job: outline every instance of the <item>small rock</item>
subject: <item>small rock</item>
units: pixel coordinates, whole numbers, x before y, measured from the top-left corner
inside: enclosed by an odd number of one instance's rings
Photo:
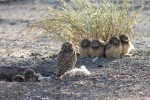
[[[150,67],[150,65],[146,65],[146,67]]]
[[[14,22],[10,22],[10,25],[16,25],[18,23]]]
[[[111,61],[114,63],[118,62],[115,60],[116,61]]]
[[[139,92],[139,94],[143,95],[144,93],[143,92]]]
[[[147,48],[150,48],[150,46],[147,46]]]
[[[95,62],[98,58],[99,57],[96,57],[91,61]]]
[[[99,65],[96,67],[105,67],[105,65]]]
[[[43,56],[39,53],[31,53],[30,57],[31,56]]]
[[[51,56],[52,59],[56,58],[58,56],[54,54],[54,55]]]
[[[24,58],[23,54],[21,57],[20,55],[20,58]]]
[[[42,97],[42,100],[49,100],[49,97]]]
[[[38,81],[43,82],[47,82],[51,81],[52,78],[50,76],[48,77],[42,77],[44,76],[40,77],[39,76]]]
[[[40,100],[41,98],[41,96],[35,96],[36,100]]]

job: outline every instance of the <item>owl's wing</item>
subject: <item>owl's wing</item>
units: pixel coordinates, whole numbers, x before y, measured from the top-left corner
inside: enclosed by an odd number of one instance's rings
[[[73,68],[75,64],[76,60],[75,54],[72,54],[71,52],[69,53],[59,53],[57,61],[57,73],[56,71],[57,77],[61,77],[65,72]]]
[[[105,50],[106,50],[110,48],[111,46],[111,44],[109,42],[107,45],[106,43]]]

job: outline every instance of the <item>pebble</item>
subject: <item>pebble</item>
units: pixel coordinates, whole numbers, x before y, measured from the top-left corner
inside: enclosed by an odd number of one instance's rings
[[[105,67],[105,65],[99,65],[96,67]]]
[[[150,65],[146,65],[146,67],[150,67]]]

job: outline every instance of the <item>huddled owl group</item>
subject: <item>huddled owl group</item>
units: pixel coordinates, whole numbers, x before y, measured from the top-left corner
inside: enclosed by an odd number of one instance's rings
[[[104,57],[108,58],[115,57],[119,57],[123,56],[128,55],[131,50],[131,43],[128,36],[123,34],[122,33],[119,37],[117,36],[112,36],[105,44],[105,42],[101,40],[95,39],[91,41],[88,39],[84,39],[80,42],[79,47],[79,53],[81,57]],[[56,79],[61,79],[66,72],[74,68],[77,60],[77,55],[73,45],[71,42],[64,42],[62,45],[61,50],[58,55],[57,58],[56,76]]]
[[[14,82],[37,82],[39,77],[42,75],[39,73],[34,73],[36,72],[32,69],[26,69],[23,74],[24,75],[15,75],[12,80]]]
[[[110,38],[109,39],[105,44],[105,42],[101,40],[95,39],[91,41],[89,39],[85,39],[81,40],[79,47],[79,53],[81,57],[107,57],[105,58],[119,57],[123,56],[128,55],[131,50],[131,43],[128,36],[123,34],[119,35],[121,36],[113,36]]]
[[[131,50],[131,43],[128,36],[123,34],[119,35],[121,36],[112,36],[105,44],[105,42],[101,40],[95,39],[91,41],[88,39],[84,39],[80,42],[79,49],[79,53],[81,56],[82,57],[104,57],[108,58],[113,57],[119,57],[123,56],[128,55]],[[60,79],[69,71],[74,68],[77,60],[77,54],[75,49],[72,43],[70,42],[64,42],[61,47],[61,49],[59,53],[58,54],[57,58],[56,75],[56,79]],[[25,70],[23,75],[16,75],[13,77],[13,81],[22,82],[33,82],[37,81],[38,75],[32,69],[28,69],[26,70]]]

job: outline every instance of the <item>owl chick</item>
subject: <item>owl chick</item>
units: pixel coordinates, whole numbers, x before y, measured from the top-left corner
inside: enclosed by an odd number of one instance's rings
[[[104,55],[104,42],[99,40],[94,39],[91,43],[90,48],[90,56],[93,57],[103,57]]]
[[[15,75],[12,80],[14,82],[25,82],[25,80],[23,76],[21,75]]]
[[[105,47],[105,55],[107,58],[112,57],[120,57],[120,55],[122,51],[122,49],[121,42],[119,38],[120,37],[114,36],[112,37],[111,37]]]
[[[132,48],[132,45],[130,41],[128,36],[123,34],[122,33],[119,37],[121,41],[122,49],[121,56],[123,56],[128,55]]]
[[[70,70],[74,67],[77,60],[77,57],[76,52],[74,48],[72,43],[68,42],[64,42],[62,45],[61,50],[58,55],[57,58],[57,62],[56,75],[56,79],[61,79],[64,74],[69,70]]]
[[[28,82],[35,82],[36,80],[35,75],[35,71],[32,69],[26,69],[24,72],[23,76],[25,77],[25,81]]]
[[[84,39],[80,42],[79,49],[79,53],[81,56],[82,57],[90,57],[90,50],[89,52],[90,48],[90,43],[91,43],[89,39]]]

